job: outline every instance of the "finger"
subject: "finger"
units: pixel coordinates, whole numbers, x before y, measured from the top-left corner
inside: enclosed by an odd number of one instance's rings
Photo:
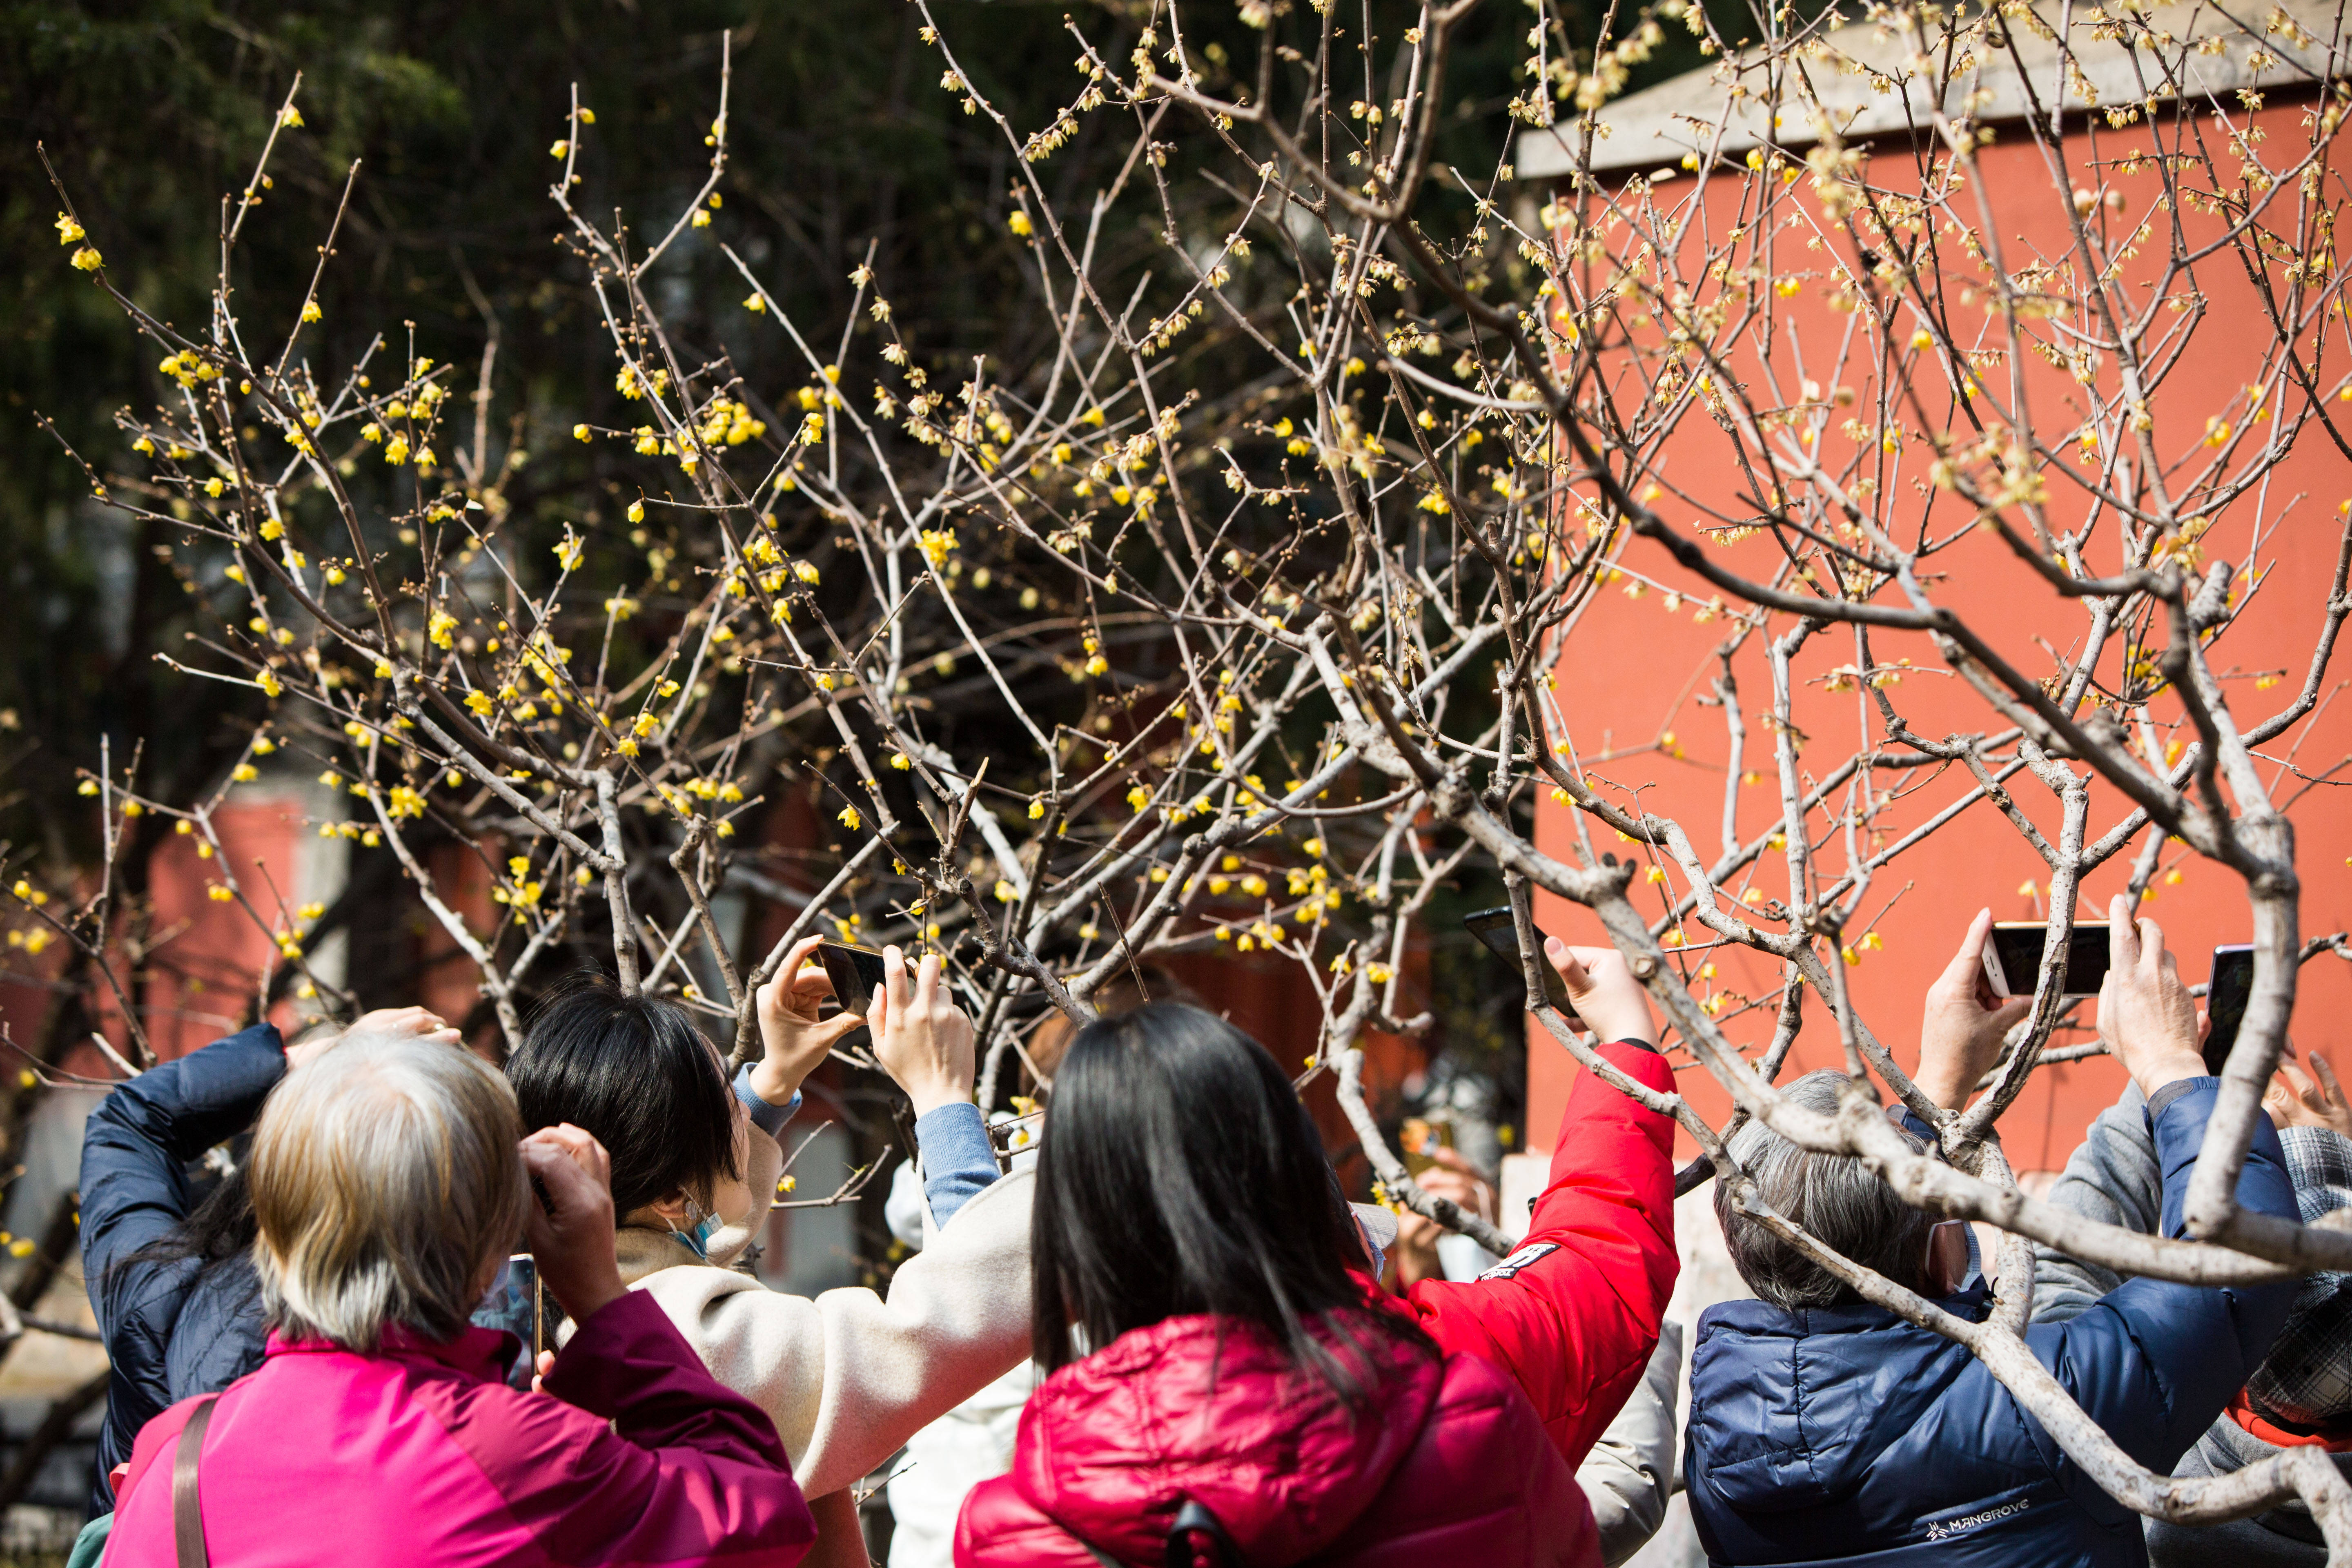
[[[829,1051],[842,1040],[858,1029],[868,1026],[869,1020],[844,1008],[833,1017],[803,1033],[802,1038],[808,1042],[813,1052]]]
[[[2154,979],[2160,973],[2164,960],[2168,957],[2164,949],[2164,932],[2152,918],[2143,916],[2137,921],[2139,950],[2136,961],[2149,978]]]
[[[1560,973],[1571,991],[1581,992],[1591,984],[1591,975],[1575,951],[1559,938],[1546,938],[1545,955]]]
[[[1963,936],[1959,948],[1947,967],[1942,978],[1946,983],[1964,990],[1973,991],[1975,980],[1982,976],[1982,954],[1992,923],[1991,910],[1988,908],[1979,910],[1971,921]]]
[[[2132,923],[2129,900],[2122,895],[2116,895],[2109,905],[2110,972],[2128,972],[2137,963],[2139,953],[2137,932]]]
[[[1469,1162],[1457,1150],[1441,1145],[1431,1152],[1431,1156],[1436,1165],[1450,1171],[1457,1172],[1475,1178],[1479,1174],[1477,1168]]]
[[[2285,1078],[2296,1097],[2309,1104],[2316,1088],[2314,1079],[2291,1063],[2283,1063],[2279,1070],[2280,1076]]]
[[[894,1015],[902,1016],[912,999],[913,983],[908,976],[904,952],[893,943],[884,949],[885,984],[888,1004]]]
[[[546,1152],[551,1156],[558,1155],[597,1182],[609,1185],[609,1154],[593,1136],[573,1124],[563,1123],[537,1131],[523,1140],[527,1159],[533,1147]]]
[[[2329,1063],[2324,1056],[2315,1050],[2307,1054],[2313,1070],[2321,1084],[2323,1091],[2330,1100],[2339,1104],[2344,1102],[2345,1097],[2342,1088]]]
[[[928,1017],[934,1012],[940,1000],[939,984],[940,963],[937,954],[926,954],[918,967],[912,1001],[913,1016],[919,1018]]]
[[[1995,1028],[2003,1036],[2027,1016],[2033,1005],[2033,999],[2031,995],[2006,1000],[1997,1008],[1990,1011],[1987,1021],[1990,1027]]]
[[[833,994],[833,988],[829,973],[814,959],[825,939],[818,934],[803,939],[789,950],[777,973],[790,994],[797,995],[803,992],[814,994]]]

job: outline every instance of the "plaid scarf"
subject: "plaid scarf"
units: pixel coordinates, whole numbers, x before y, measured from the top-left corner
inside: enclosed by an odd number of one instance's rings
[[[2330,1272],[2308,1276],[2267,1359],[2250,1379],[2245,1393],[2259,1409],[2296,1426],[2316,1426],[2335,1422],[2352,1410],[2352,1273]],[[2325,1128],[2292,1126],[2280,1130],[2281,1142],[2303,1222],[2309,1225],[2330,1212],[2352,1207],[2352,1141]]]

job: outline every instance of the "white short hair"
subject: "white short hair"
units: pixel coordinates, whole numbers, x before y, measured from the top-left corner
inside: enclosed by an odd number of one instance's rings
[[[255,1258],[268,1322],[291,1340],[322,1340],[367,1354],[379,1350],[386,1328],[400,1323],[432,1342],[448,1340],[466,1325],[487,1262],[511,1250],[521,1231],[529,1195],[518,1147],[521,1130],[513,1095],[502,1076],[467,1050],[415,1037],[354,1034],[282,1080],[268,1098],[247,1169],[257,1227]]]

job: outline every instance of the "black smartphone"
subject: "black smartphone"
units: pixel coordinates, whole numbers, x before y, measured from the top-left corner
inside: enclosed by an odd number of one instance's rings
[[[856,945],[826,942],[818,947],[819,959],[832,984],[835,998],[842,1008],[862,1018],[866,1015],[873,992],[885,984],[884,956],[878,951]]]
[[[1995,994],[2003,997],[2032,994],[2047,935],[2047,922],[1995,922],[1983,952],[1983,967]],[[2096,997],[2109,967],[2109,928],[2105,922],[2078,923],[2070,931],[2063,1000],[2073,1002]]]
[[[2253,949],[2251,943],[2219,946],[2213,952],[2211,975],[2205,1000],[2210,1026],[2201,1052],[2209,1072],[2219,1077],[2242,1023],[2253,979]]]
[[[1524,972],[1517,942],[1514,910],[1508,905],[1475,912],[1465,918],[1465,926],[1486,948],[1508,962],[1514,978],[1521,977]],[[1586,1027],[1574,1010],[1562,978],[1548,959],[1539,956],[1538,967],[1542,975],[1547,1001],[1578,1030]],[[1537,927],[1536,934],[1539,940],[1548,936]]]

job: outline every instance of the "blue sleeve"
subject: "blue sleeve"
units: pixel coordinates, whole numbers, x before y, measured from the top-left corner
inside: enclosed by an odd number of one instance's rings
[[[100,1283],[114,1260],[164,1236],[190,1212],[192,1194],[184,1166],[205,1151],[249,1127],[286,1068],[283,1045],[277,1027],[265,1023],[224,1038],[179,1059],[154,1068],[113,1089],[89,1116],[84,1133],[79,1175],[80,1236],[85,1278],[102,1331],[110,1331]]]
[[[2081,1405],[2135,1460],[2164,1476],[2267,1356],[2301,1281],[2209,1289],[2138,1277],[2110,1291],[2078,1317],[2030,1329],[2028,1343]],[[2151,1122],[2162,1184],[2161,1235],[2177,1239],[2188,1237],[2182,1211],[2191,1172],[2220,1089],[2218,1078],[2195,1079],[2177,1094],[2158,1096]],[[2237,1187],[2236,1201],[2245,1211],[2294,1220],[2300,1215],[2278,1138],[2267,1117],[2257,1117],[2255,1133]],[[2063,1461],[2060,1475],[2071,1489],[2098,1489]]]
[[[751,1086],[751,1066],[746,1064],[740,1068],[733,1083],[734,1093],[746,1107],[752,1122],[772,1138],[777,1137],[803,1103],[803,1094],[796,1089],[789,1100],[782,1106],[773,1105],[763,1100]]]
[[[936,1225],[943,1227],[962,1206],[1001,1175],[978,1106],[967,1100],[939,1107],[917,1119],[915,1134],[922,1160],[925,1193]]]

